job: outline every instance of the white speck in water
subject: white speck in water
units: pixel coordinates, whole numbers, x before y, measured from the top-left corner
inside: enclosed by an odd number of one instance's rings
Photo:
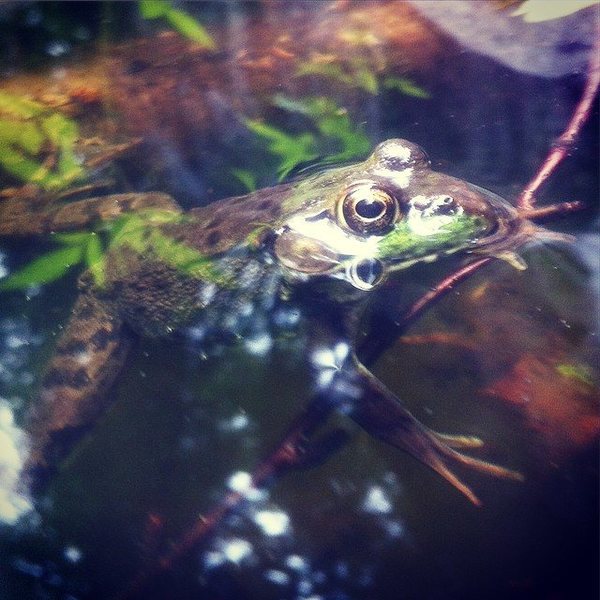
[[[270,569],[265,572],[265,579],[275,584],[280,585],[287,585],[290,579],[289,575],[283,571],[275,569]]]
[[[242,471],[238,471],[231,475],[228,480],[227,484],[230,489],[237,492],[244,493],[250,489],[252,485],[252,479],[251,475],[247,472]]]
[[[4,253],[0,252],[0,278],[2,278],[8,275],[9,271],[5,264],[6,255]]]
[[[269,352],[273,345],[273,340],[271,336],[267,333],[263,333],[253,337],[249,338],[244,341],[244,345],[247,351],[254,355],[260,356],[264,356]]]
[[[31,500],[22,493],[19,488],[21,471],[28,451],[26,434],[14,424],[13,407],[5,400],[0,398],[0,522],[14,523],[22,515],[32,509]]]
[[[30,372],[26,371],[19,373],[18,379],[18,383],[22,385],[28,385],[26,386],[32,385],[35,379],[33,374]]]
[[[285,560],[285,564],[289,569],[300,572],[306,572],[309,567],[308,562],[301,555],[293,554],[288,556]]]
[[[348,344],[344,342],[339,342],[332,348],[324,347],[316,349],[312,354],[311,361],[316,368],[331,368],[339,370],[348,355],[350,349]]]
[[[378,486],[372,486],[368,491],[362,506],[363,510],[372,514],[386,514],[392,512],[392,504],[391,502],[382,488]]]
[[[81,365],[84,366],[90,363],[92,359],[92,354],[88,351],[84,351],[77,353],[74,357],[76,362]]]
[[[66,42],[62,41],[54,41],[47,45],[46,51],[50,56],[57,57],[61,56],[69,52],[70,48],[70,44]]]
[[[337,365],[341,366],[344,361],[349,354],[350,348],[348,344],[344,342],[338,342],[334,348],[334,354],[336,361]]]
[[[21,347],[25,346],[29,344],[29,340],[25,337],[21,335],[11,334],[6,337],[5,343],[8,348],[13,349],[17,349]]]
[[[240,306],[239,310],[239,314],[245,317],[249,316],[253,313],[254,309],[254,306],[252,302],[245,302]]]
[[[325,347],[319,348],[314,351],[311,356],[311,361],[314,366],[319,368],[336,368],[334,352],[330,348]]]
[[[252,476],[248,473],[243,471],[239,471],[232,474],[227,481],[227,485],[231,490],[245,495],[246,499],[253,501],[265,500],[268,495],[265,490],[257,489],[252,486]]]
[[[64,550],[64,556],[69,562],[74,563],[78,563],[82,557],[82,553],[80,549],[75,546],[67,546]]]
[[[26,297],[28,301],[32,298],[36,297],[42,293],[43,288],[41,285],[37,284],[33,284],[29,286],[28,285],[26,292]]]
[[[253,553],[253,547],[251,543],[244,539],[240,538],[233,538],[223,542],[222,553],[229,562],[236,564],[240,564],[251,557]]]
[[[222,552],[213,550],[205,553],[203,559],[204,566],[208,569],[214,568],[219,566],[226,562],[226,558]]]
[[[217,288],[216,284],[212,283],[206,283],[200,287],[199,294],[199,298],[202,305],[206,307],[214,298],[216,294]]]
[[[201,341],[205,337],[206,333],[206,327],[202,326],[194,326],[188,328],[186,332],[189,338],[194,341]]]
[[[350,573],[350,569],[348,563],[344,561],[337,561],[334,566],[334,572],[337,577],[341,579],[344,579],[348,577]]]
[[[404,524],[397,520],[390,520],[385,521],[384,526],[386,532],[390,538],[398,539],[404,536],[405,530]]]
[[[301,579],[297,585],[297,592],[301,597],[305,597],[309,595],[313,590],[313,584],[310,580],[306,579]]]
[[[231,417],[220,422],[220,429],[224,431],[231,432],[236,432],[241,431],[247,428],[250,423],[250,419],[246,413],[241,412],[236,414]]]
[[[265,535],[270,536],[280,536],[289,532],[290,528],[290,520],[288,515],[284,511],[270,510],[263,510],[256,513],[253,518],[254,522],[258,525]]]
[[[357,400],[361,398],[363,394],[363,391],[361,387],[351,382],[347,381],[343,379],[338,379],[334,387],[335,391],[343,395],[350,400]]]
[[[290,309],[286,308],[281,308],[275,312],[273,319],[275,324],[280,327],[292,327],[296,325],[299,321],[301,315],[299,310],[295,308]]]
[[[322,388],[323,389],[329,387],[335,375],[335,371],[328,369],[324,369],[319,371],[317,375],[317,379],[316,383],[318,388]]]

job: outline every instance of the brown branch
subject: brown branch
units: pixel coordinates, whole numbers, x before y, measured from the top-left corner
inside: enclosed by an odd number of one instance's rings
[[[428,308],[447,294],[459,283],[470,277],[482,267],[492,261],[493,257],[484,257],[476,260],[464,266],[445,278],[433,288],[416,301],[406,312],[398,324],[401,329],[405,329],[413,322]]]
[[[568,154],[580,132],[583,125],[587,120],[592,109],[594,100],[600,86],[600,35],[599,35],[592,50],[588,67],[586,82],[583,93],[565,130],[556,141],[539,170],[520,195],[517,201],[517,208],[521,211],[531,211],[535,204],[535,194],[546,181],[560,163]]]
[[[569,202],[563,202],[546,206],[519,210],[519,215],[521,218],[536,221],[542,221],[566,215],[586,208],[586,206],[583,202],[577,201],[571,201]]]
[[[171,549],[147,568],[140,570],[124,589],[115,596],[113,600],[124,600],[137,597],[143,597],[142,593],[155,577],[171,569],[176,561],[183,556],[202,540],[211,535],[224,519],[245,503],[249,495],[254,491],[264,487],[270,482],[280,478],[286,471],[304,465],[306,458],[305,446],[309,437],[321,423],[323,423],[333,407],[322,401],[322,397],[317,395],[300,415],[296,419],[285,436],[273,451],[257,467],[252,474],[249,485],[245,490],[228,492],[211,512],[198,518],[188,531],[173,545]]]

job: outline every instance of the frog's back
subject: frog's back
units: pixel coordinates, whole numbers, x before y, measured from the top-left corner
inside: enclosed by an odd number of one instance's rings
[[[268,226],[273,227],[283,215],[284,200],[288,196],[291,185],[283,184],[278,186],[262,190],[246,195],[225,199],[206,206],[193,209],[187,213],[190,218],[188,222],[177,225],[177,231],[171,228],[170,234],[175,234],[178,239],[208,256],[212,256],[223,253],[252,239],[253,234]]]

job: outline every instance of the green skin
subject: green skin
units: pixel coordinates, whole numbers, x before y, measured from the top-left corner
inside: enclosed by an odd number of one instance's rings
[[[319,332],[309,348],[333,347],[341,341],[349,343],[347,355],[332,367],[326,394],[343,405],[353,419],[378,438],[406,451],[442,475],[474,502],[478,502],[472,491],[449,470],[454,461],[497,476],[519,478],[513,471],[466,456],[456,449],[480,446],[478,438],[440,435],[421,425],[402,405],[357,359],[351,347],[364,305],[390,273],[454,252],[499,255],[509,249],[522,226],[514,210],[500,198],[463,181],[431,170],[426,156],[418,146],[403,140],[390,140],[379,145],[364,163],[332,169],[300,180],[184,212],[167,196],[159,193],[114,195],[57,206],[36,207],[13,198],[0,204],[0,235],[29,235],[81,229],[100,222],[108,223],[110,243],[102,263],[81,277],[80,294],[44,377],[30,420],[31,451],[24,474],[32,488],[42,488],[85,431],[89,430],[107,408],[107,393],[122,365],[133,335],[160,336],[205,319],[221,327],[222,312],[272,293],[283,303],[291,298],[300,305],[312,331]],[[354,390],[350,398],[343,395],[348,386]],[[389,205],[381,204],[381,189]],[[344,202],[350,192],[355,201]]]

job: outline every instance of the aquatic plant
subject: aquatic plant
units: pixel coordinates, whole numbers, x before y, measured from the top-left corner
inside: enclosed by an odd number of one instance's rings
[[[423,99],[427,99],[431,97],[427,91],[409,79],[404,77],[390,76],[380,77],[377,69],[363,58],[353,58],[346,64],[342,65],[337,57],[323,56],[319,55],[308,61],[299,62],[296,71],[296,76],[315,75],[325,77],[351,88],[363,90],[373,95],[379,94],[382,89],[394,89],[405,95]]]
[[[103,270],[98,267],[103,256],[102,244],[96,232],[74,232],[56,234],[52,236],[52,240],[58,243],[61,247],[46,253],[32,261],[19,270],[0,281],[0,291],[24,290],[33,286],[47,284],[62,278],[74,267],[82,263],[91,269],[97,279],[101,280],[104,276]]]
[[[63,189],[76,180],[84,177],[85,171],[75,152],[75,144],[79,137],[79,131],[76,123],[62,114],[27,98],[0,91],[0,167],[10,175],[25,183],[33,183],[45,190],[58,190]]]
[[[172,238],[160,230],[159,225],[177,222],[183,219],[179,213],[155,209],[122,215],[113,221],[99,223],[94,230],[57,233],[51,236],[52,241],[58,243],[61,247],[43,254],[0,282],[0,291],[25,290],[33,286],[51,283],[63,277],[77,266],[87,268],[92,276],[96,285],[102,287],[106,282],[106,255],[108,250],[115,250],[116,257],[128,250],[144,256],[155,256],[165,263],[190,276],[212,281],[218,280],[221,285],[227,284],[213,266],[209,258],[193,248]]]
[[[280,179],[285,178],[296,166],[313,161],[320,157],[326,163],[341,162],[364,156],[369,151],[371,143],[360,127],[353,124],[345,108],[340,107],[331,99],[323,96],[300,99],[291,99],[281,94],[273,97],[273,104],[283,110],[305,116],[311,122],[316,132],[307,131],[296,135],[287,133],[279,128],[258,120],[248,119],[244,122],[248,128],[267,142],[267,150],[279,158],[277,172]],[[335,152],[328,151],[332,146],[338,150]]]
[[[207,49],[216,49],[216,44],[210,35],[200,23],[184,10],[174,8],[169,0],[139,0],[139,8],[142,18],[148,20],[165,19],[172,28],[182,36],[194,42]]]

